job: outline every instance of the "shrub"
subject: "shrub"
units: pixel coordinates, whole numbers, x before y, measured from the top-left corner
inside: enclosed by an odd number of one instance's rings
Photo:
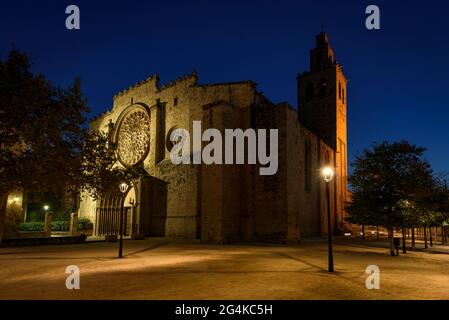
[[[44,222],[28,222],[26,223],[22,223],[18,226],[19,231],[27,232],[38,231],[44,231]],[[70,221],[53,221],[51,227],[51,231],[66,232],[70,231]],[[93,223],[87,218],[82,218],[78,220],[78,230],[88,230],[93,228]]]
[[[87,218],[82,218],[78,220],[78,230],[88,230],[93,228],[93,223]]]
[[[21,231],[26,232],[40,231],[44,231],[44,223],[42,222],[29,222],[25,223],[21,223],[18,228],[20,232]]]
[[[52,223],[51,230],[54,231],[68,231],[70,230],[70,226],[69,221],[53,221]]]

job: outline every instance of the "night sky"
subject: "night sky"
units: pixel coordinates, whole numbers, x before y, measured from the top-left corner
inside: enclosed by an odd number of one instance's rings
[[[93,116],[109,109],[115,93],[155,73],[159,73],[162,84],[197,69],[201,83],[253,80],[258,84],[258,89],[274,102],[288,101],[296,107],[296,75],[309,67],[309,51],[314,45],[315,36],[324,28],[349,80],[348,95],[348,144],[349,160],[376,141],[406,139],[411,142],[428,148],[426,156],[437,172],[449,170],[449,37],[448,28],[449,4],[445,1],[282,1],[185,0],[181,1],[23,1],[16,0],[0,3],[0,54],[3,58],[12,47],[29,53],[32,57],[34,70],[43,73],[56,84],[66,86],[77,76],[81,77]],[[81,12],[81,31],[70,31],[65,28],[65,7],[70,4],[79,5]],[[381,12],[381,30],[371,31],[365,28],[365,7],[370,4],[379,5]]]

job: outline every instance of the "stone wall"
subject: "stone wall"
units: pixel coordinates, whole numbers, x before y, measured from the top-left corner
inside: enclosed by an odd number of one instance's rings
[[[163,146],[165,157],[159,160],[157,147],[161,134],[166,142],[171,129],[178,128],[185,128],[192,134],[192,127],[193,121],[203,121],[203,107],[214,102],[222,101],[230,104],[234,103],[240,108],[248,108],[253,101],[255,85],[251,82],[243,82],[220,84],[198,85],[196,75],[192,74],[160,87],[156,75],[115,96],[112,110],[103,114],[93,121],[91,128],[107,131],[109,122],[117,126],[121,113],[137,104],[143,106],[149,110],[151,128],[149,153],[143,162],[143,166],[148,175],[166,182],[167,186],[166,205],[167,215],[165,225],[165,235],[170,236],[191,238],[200,236],[201,228],[201,204],[204,189],[200,189],[200,177],[201,171],[199,165],[184,165],[176,166],[171,163],[169,150]],[[96,203],[84,194],[79,211],[81,216],[87,216],[94,220]],[[165,107],[165,127],[162,133],[158,125],[158,118],[161,106]],[[235,126],[233,121],[227,121],[230,127]]]
[[[327,164],[334,168],[335,174],[332,184],[337,195],[332,199],[335,212],[336,226],[343,227],[345,216],[345,203],[348,199],[347,171],[347,125],[346,120],[347,81],[343,72],[342,68],[339,64],[335,64],[312,74],[307,73],[298,78],[299,110],[299,120],[328,146],[327,148],[332,155],[332,161]],[[320,97],[319,89],[320,84],[324,79],[326,81],[327,89],[327,96]],[[314,95],[311,101],[307,101],[307,86],[312,83],[314,90]]]
[[[4,238],[13,238],[16,236],[17,228],[21,223],[25,222],[25,218],[27,202],[26,197],[21,191],[17,190],[8,194],[6,200],[6,204],[4,214]]]
[[[151,205],[151,214],[159,217],[158,223],[164,223],[164,235],[171,237],[200,238],[204,241],[227,242],[245,239],[261,239],[287,241],[298,241],[301,236],[313,236],[325,234],[325,210],[324,185],[319,171],[325,164],[334,162],[334,151],[299,122],[296,110],[286,103],[276,105],[257,92],[255,84],[251,82],[199,85],[196,74],[192,74],[160,88],[156,75],[115,96],[112,110],[94,120],[92,128],[106,130],[111,120],[115,130],[123,112],[137,105],[143,106],[148,110],[150,118],[150,146],[148,154],[141,164],[152,179],[163,182],[164,188],[152,186],[152,195],[137,200],[136,206],[158,202],[163,204]],[[202,131],[208,128],[217,128],[223,133],[225,129],[279,129],[278,172],[272,176],[260,176],[259,165],[172,165],[169,151],[163,143],[173,128],[184,128],[190,132],[192,145],[193,121],[202,121]],[[96,202],[84,195],[79,209],[80,217],[88,217],[94,222]],[[309,143],[310,181],[306,186],[305,143]]]

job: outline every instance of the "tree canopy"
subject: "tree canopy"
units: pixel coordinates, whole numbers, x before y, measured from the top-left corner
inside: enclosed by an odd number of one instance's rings
[[[16,50],[11,50],[5,60],[0,60],[0,240],[3,228],[2,223],[5,214],[6,198],[12,190],[20,190],[28,194],[42,194],[49,193],[60,194],[64,192],[77,197],[80,190],[86,190],[92,195],[96,197],[107,191],[110,186],[123,179],[129,180],[134,169],[115,166],[117,162],[115,152],[108,146],[107,135],[101,132],[90,131],[86,117],[89,111],[86,100],[82,93],[80,79],[76,78],[71,85],[66,88],[55,86],[41,74],[32,73],[29,56]]]
[[[369,149],[364,150],[362,154],[358,155],[352,165],[353,171],[349,178],[353,194],[352,201],[347,207],[351,222],[359,224],[376,225],[382,226],[390,230],[394,228],[406,226],[415,226],[436,223],[436,220],[440,224],[448,220],[448,208],[447,204],[448,194],[440,179],[436,178],[429,163],[423,157],[425,149],[414,145],[406,141],[384,142],[374,145]]]
[[[109,135],[103,131],[93,130],[87,135],[82,148],[82,159],[80,169],[81,184],[80,185],[80,191],[85,191],[94,198],[98,198],[105,194],[118,192],[118,187],[121,182],[131,183],[133,179],[137,178],[141,173],[142,168],[136,167],[130,167],[126,168],[122,166],[118,165],[117,155],[116,151],[110,143]]]
[[[70,187],[78,178],[76,174],[80,164],[80,152],[86,132],[85,115],[89,110],[82,94],[80,80],[76,78],[71,86],[67,88],[56,87],[41,74],[32,74],[29,56],[13,49],[5,61],[0,61],[0,189],[0,193],[6,193],[13,188],[19,188],[27,192],[56,191]]]

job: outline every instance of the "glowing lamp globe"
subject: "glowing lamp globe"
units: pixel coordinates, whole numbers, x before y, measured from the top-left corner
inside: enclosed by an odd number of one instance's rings
[[[332,179],[334,174],[333,169],[329,167],[326,167],[322,169],[322,174],[323,178],[326,182],[330,182]]]
[[[122,183],[121,183],[119,187],[120,191],[120,192],[124,194],[128,189],[128,184],[124,182]]]

